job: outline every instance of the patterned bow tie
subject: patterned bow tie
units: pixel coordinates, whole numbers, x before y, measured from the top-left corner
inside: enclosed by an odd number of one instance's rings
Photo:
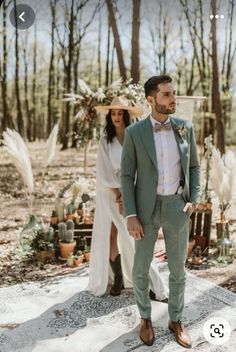
[[[154,132],[158,132],[164,130],[171,130],[172,128],[170,121],[169,123],[163,124],[161,124],[155,123],[154,128]]]

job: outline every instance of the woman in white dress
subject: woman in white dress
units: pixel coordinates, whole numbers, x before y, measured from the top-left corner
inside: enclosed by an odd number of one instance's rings
[[[109,106],[101,106],[96,108],[100,112],[108,111],[106,118],[106,125],[104,129],[104,134],[101,138],[99,144],[96,167],[96,203],[91,246],[91,257],[90,264],[89,285],[88,289],[95,295],[103,295],[107,290],[109,279],[109,261],[113,272],[110,273],[114,280],[110,292],[111,295],[115,296],[121,293],[122,288],[128,288],[132,287],[132,272],[134,253],[134,239],[129,235],[126,225],[126,220],[122,215],[122,202],[120,188],[120,169],[122,146],[126,127],[130,124],[130,114],[136,116],[140,116],[142,112],[139,108],[130,106],[129,101],[121,97],[115,97]],[[155,261],[153,260],[149,273],[150,281],[151,298],[163,301],[167,301],[168,289],[161,278]]]

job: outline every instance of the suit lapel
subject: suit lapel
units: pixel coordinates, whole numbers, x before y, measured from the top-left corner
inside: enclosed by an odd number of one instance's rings
[[[170,118],[171,122],[178,148],[180,156],[182,166],[184,174],[186,174],[187,169],[187,165],[188,157],[187,158],[188,152],[188,144],[186,139],[185,138],[186,136],[181,137],[180,133],[177,131],[183,127],[185,127],[186,128],[184,123],[179,124],[173,117]]]
[[[140,124],[139,129],[140,138],[146,151],[151,159],[156,169],[158,170],[157,165],[157,161],[155,145],[154,141],[152,124],[150,120],[150,117],[147,117],[144,122],[144,124]]]

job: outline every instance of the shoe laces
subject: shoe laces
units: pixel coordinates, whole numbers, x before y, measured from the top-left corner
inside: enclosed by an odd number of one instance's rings
[[[181,321],[179,319],[177,322],[178,325],[176,326],[181,330],[179,331],[183,332],[183,325]]]

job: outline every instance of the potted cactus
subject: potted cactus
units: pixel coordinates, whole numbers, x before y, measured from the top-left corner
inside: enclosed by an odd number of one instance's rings
[[[58,218],[58,222],[64,221],[65,217],[65,204],[62,196],[58,198],[57,199],[55,206],[55,210],[57,214]]]
[[[76,210],[75,204],[71,202],[72,203],[67,204],[66,207],[66,216],[68,220],[73,220],[74,218],[74,214]]]
[[[78,250],[76,255],[74,257],[74,263],[76,267],[77,265],[77,267],[81,265],[83,263],[84,257],[83,252],[80,250]]]
[[[75,246],[76,246],[76,241],[74,241],[74,223],[72,226],[73,221],[71,221],[68,225],[68,220],[67,223],[59,223],[58,226],[59,242],[59,246],[62,259],[63,258],[67,258],[72,254],[73,254]],[[70,227],[68,230],[68,226]]]
[[[51,226],[47,229],[43,228],[38,230],[36,238],[34,239],[33,246],[35,251],[35,255],[36,259],[42,262],[43,262],[49,259],[55,259],[54,235],[54,230]]]
[[[90,261],[90,249],[88,248],[83,251],[84,257],[87,263],[88,262]]]

